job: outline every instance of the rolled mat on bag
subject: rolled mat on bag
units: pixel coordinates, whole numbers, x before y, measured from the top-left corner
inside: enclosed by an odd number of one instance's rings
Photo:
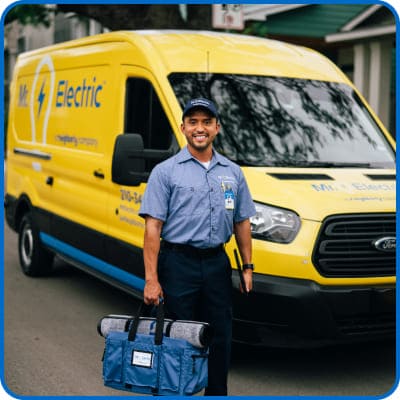
[[[193,321],[185,321],[165,319],[164,324],[163,334],[167,337],[179,339],[184,339],[194,346],[200,348],[208,347],[212,338],[212,328],[208,323]],[[100,319],[97,328],[99,334],[106,338],[110,331],[128,332],[134,317],[127,315],[109,315]],[[140,317],[137,333],[142,334],[154,334],[155,332],[156,319],[148,317]]]

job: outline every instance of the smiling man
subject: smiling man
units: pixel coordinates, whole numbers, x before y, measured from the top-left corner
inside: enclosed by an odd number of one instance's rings
[[[255,214],[255,208],[240,167],[216,152],[212,144],[220,129],[217,110],[213,102],[203,98],[189,100],[183,111],[181,130],[187,140],[187,146],[174,156],[156,166],[151,173],[141,205],[140,214],[145,220],[144,251],[145,278],[144,303],[157,305],[162,297],[170,318],[209,322],[214,331],[214,337],[210,346],[208,369],[208,385],[204,395],[227,395],[227,380],[229,365],[232,333],[231,266],[224,247],[234,233],[243,262],[245,287],[241,290],[248,292],[252,290],[252,248],[249,218]]]

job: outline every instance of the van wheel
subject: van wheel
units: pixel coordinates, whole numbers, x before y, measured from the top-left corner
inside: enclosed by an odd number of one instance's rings
[[[39,232],[34,223],[31,213],[26,213],[21,221],[19,229],[18,245],[19,259],[22,270],[24,274],[32,277],[48,275],[51,272],[53,265],[54,254],[42,247],[39,236]]]

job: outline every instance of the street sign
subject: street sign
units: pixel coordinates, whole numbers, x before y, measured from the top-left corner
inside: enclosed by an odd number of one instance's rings
[[[221,29],[242,30],[244,29],[243,6],[240,4],[212,4],[212,24],[213,28]]]

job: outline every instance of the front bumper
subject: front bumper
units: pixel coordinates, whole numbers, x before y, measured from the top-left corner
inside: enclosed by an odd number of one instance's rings
[[[253,273],[253,292],[248,295],[241,294],[238,290],[234,289],[233,302],[233,329],[234,341],[255,345],[278,347],[314,347],[347,342],[385,339],[395,337],[395,309],[396,305],[394,285],[360,286],[321,286],[314,282],[307,280],[293,279]],[[233,282],[234,288],[238,288],[238,279],[237,272],[233,271]]]

